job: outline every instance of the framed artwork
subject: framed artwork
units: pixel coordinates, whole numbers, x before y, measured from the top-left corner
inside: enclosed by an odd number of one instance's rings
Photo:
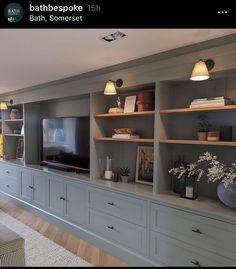
[[[19,138],[17,142],[16,158],[17,159],[23,160],[24,158],[24,140],[23,138]]]
[[[136,172],[135,182],[142,183],[150,185],[153,185],[153,147],[151,146],[138,146],[137,153]]]
[[[125,99],[124,109],[124,113],[130,112],[134,112],[135,109],[136,95],[132,96],[127,96]]]

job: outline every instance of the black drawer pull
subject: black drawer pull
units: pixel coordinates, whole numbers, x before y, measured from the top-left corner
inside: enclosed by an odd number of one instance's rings
[[[60,199],[65,201],[66,199],[64,197],[60,197]]]
[[[9,174],[11,172],[7,170],[6,173]]]
[[[192,229],[192,232],[200,234],[202,234],[202,232],[198,229]]]
[[[200,265],[199,261],[191,261],[191,263],[199,267],[201,267],[201,263]]]
[[[112,226],[107,226],[107,228],[113,230],[115,228]]]
[[[109,202],[106,204],[113,206],[114,206],[114,203],[113,202]]]
[[[6,185],[7,188],[10,188],[10,185]]]
[[[28,188],[33,189],[35,188],[32,186],[28,186]]]

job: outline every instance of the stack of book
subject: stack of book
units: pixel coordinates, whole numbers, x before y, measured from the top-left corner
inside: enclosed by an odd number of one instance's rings
[[[193,100],[190,105],[190,108],[194,108],[209,107],[216,107],[229,105],[233,104],[233,101],[231,99],[221,96],[219,97],[201,98],[197,99],[193,99]]]
[[[140,136],[135,134],[116,134],[112,135],[112,138],[123,139],[133,139],[140,138]]]

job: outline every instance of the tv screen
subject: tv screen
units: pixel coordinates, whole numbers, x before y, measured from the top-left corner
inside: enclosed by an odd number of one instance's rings
[[[62,167],[69,167],[81,169],[89,172],[89,117],[63,117],[61,118],[44,118],[42,121],[42,132],[43,130],[42,139],[42,161],[55,166]]]

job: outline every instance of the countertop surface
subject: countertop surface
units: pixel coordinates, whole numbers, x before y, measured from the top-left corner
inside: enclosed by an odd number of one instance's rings
[[[182,198],[178,195],[170,191],[163,193],[154,193],[152,186],[142,184],[138,183],[132,183],[114,182],[102,179],[90,179],[90,173],[84,173],[66,172],[59,170],[49,168],[45,166],[41,166],[36,164],[30,164],[24,165],[22,161],[19,160],[15,161],[5,161],[1,160],[0,163],[11,164],[16,165],[19,167],[29,168],[33,169],[37,171],[44,171],[44,172],[52,175],[64,177],[70,180],[74,180],[81,183],[85,182],[91,186],[104,188],[130,195],[145,199],[146,198],[154,202],[160,203],[170,207],[179,208],[186,211],[195,213],[220,220],[225,221],[236,224],[236,210],[231,209],[222,204],[219,200],[209,198],[205,197],[199,197],[195,200],[191,200]]]

